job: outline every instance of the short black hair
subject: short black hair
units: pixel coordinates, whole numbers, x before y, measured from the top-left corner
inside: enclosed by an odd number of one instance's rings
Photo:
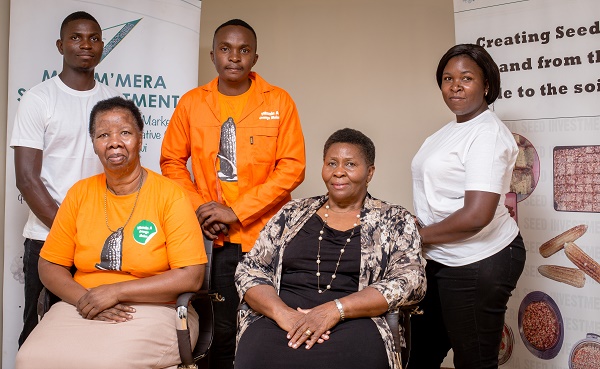
[[[99,101],[92,109],[90,114],[89,131],[90,137],[94,140],[95,124],[95,120],[98,114],[113,110],[121,109],[129,111],[134,118],[139,132],[143,132],[144,124],[141,113],[139,109],[132,100],[125,99],[119,96]]]
[[[449,49],[440,60],[437,68],[436,75],[438,86],[441,88],[443,72],[449,60],[454,57],[464,55],[469,57],[480,67],[483,72],[484,77],[488,85],[488,92],[485,98],[487,104],[491,104],[496,100],[500,93],[500,73],[497,65],[489,53],[481,46],[474,44],[458,44]]]
[[[336,143],[348,143],[358,146],[363,154],[368,165],[374,165],[375,157],[375,146],[372,140],[360,131],[349,128],[344,128],[339,130],[338,130],[331,134],[324,144],[323,155],[323,159],[324,159],[329,148]]]
[[[253,35],[255,39],[256,45],[257,43],[257,36],[255,30],[246,22],[240,19],[232,19],[217,27],[213,35],[213,49],[214,47],[214,43],[215,37],[218,31],[225,27],[230,26],[240,26],[250,30]]]
[[[78,11],[68,15],[63,21],[60,28],[60,39],[64,38],[63,37],[63,31],[67,24],[72,21],[79,20],[89,20],[95,22],[98,26],[101,30],[101,28],[98,22],[93,16],[88,13],[84,11]]]

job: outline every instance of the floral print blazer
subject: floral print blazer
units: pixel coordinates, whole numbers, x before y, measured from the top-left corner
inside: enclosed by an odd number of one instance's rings
[[[425,261],[421,254],[421,240],[413,216],[403,207],[379,200],[367,195],[361,213],[361,256],[359,282],[359,291],[369,286],[379,291],[387,301],[389,311],[397,310],[400,306],[415,304],[423,298],[426,290]],[[278,293],[280,288],[283,255],[288,244],[313,214],[328,200],[327,195],[290,201],[267,223],[261,232],[253,248],[239,264],[235,276],[235,281],[241,301],[248,289],[258,285],[272,285]],[[395,354],[394,340],[384,316],[372,317],[385,344],[391,369],[401,368],[399,356]],[[262,316],[251,309],[239,309],[238,340],[249,325]],[[403,341],[403,328],[400,324],[400,336]]]

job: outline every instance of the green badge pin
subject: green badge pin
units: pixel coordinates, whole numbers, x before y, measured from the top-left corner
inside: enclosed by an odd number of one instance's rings
[[[157,232],[157,228],[154,223],[146,220],[143,220],[137,224],[134,228],[133,232],[133,236],[134,240],[140,244],[144,245],[148,243]]]

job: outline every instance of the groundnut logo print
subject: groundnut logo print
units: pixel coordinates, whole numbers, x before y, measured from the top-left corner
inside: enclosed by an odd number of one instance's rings
[[[133,233],[133,237],[136,242],[142,245],[146,245],[154,236],[157,232],[157,228],[155,224],[147,220],[143,220],[137,224],[134,228]]]

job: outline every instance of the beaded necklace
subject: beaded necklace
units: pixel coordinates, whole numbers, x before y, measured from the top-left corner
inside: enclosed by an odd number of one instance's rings
[[[321,246],[321,242],[323,239],[324,229],[326,225],[329,216],[328,212],[331,207],[327,204],[325,207],[325,211],[322,229],[320,230],[318,240],[318,249],[316,262],[317,266],[317,270],[316,274],[317,278],[317,285],[318,293],[323,293],[330,289],[333,282],[337,275],[336,275],[339,267],[341,258],[345,251],[346,247],[351,240],[352,237],[357,226],[360,222],[360,213],[356,215],[357,221],[353,225],[350,236],[346,240],[344,246],[340,249],[340,253],[336,265],[335,269],[331,277],[330,283],[326,285],[325,289],[322,289],[320,285],[320,265],[321,261],[320,256]]]

